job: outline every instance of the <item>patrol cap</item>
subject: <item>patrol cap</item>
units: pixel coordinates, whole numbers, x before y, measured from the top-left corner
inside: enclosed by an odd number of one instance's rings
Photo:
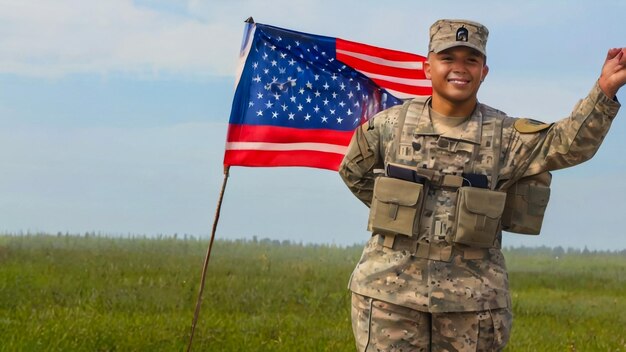
[[[483,25],[473,21],[453,19],[442,19],[435,22],[430,28],[429,52],[437,53],[450,48],[458,46],[466,46],[474,49],[486,56],[486,46],[489,30]]]

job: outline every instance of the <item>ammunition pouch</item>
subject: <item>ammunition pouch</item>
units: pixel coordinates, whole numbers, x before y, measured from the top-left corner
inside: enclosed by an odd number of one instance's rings
[[[457,192],[456,221],[456,228],[452,240],[453,243],[463,244],[475,248],[490,248],[494,246],[500,225],[501,216],[502,216],[506,201],[506,193],[482,188],[470,187],[460,187]]]
[[[520,234],[538,235],[541,229],[545,212],[550,198],[550,191],[551,175],[548,171],[540,174],[523,178],[511,185],[507,191],[507,198],[502,220],[503,230]]]
[[[376,179],[374,189],[368,224],[368,230],[375,234],[379,234],[387,236],[394,236],[398,235],[411,236],[417,232],[423,196],[423,184],[417,183],[395,178],[381,176]]]

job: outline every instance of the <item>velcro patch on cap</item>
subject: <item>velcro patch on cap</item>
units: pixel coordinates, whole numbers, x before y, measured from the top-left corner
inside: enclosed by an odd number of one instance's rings
[[[535,133],[549,128],[553,124],[547,124],[540,121],[535,120],[531,119],[523,118],[515,121],[514,126],[517,131],[521,133]]]

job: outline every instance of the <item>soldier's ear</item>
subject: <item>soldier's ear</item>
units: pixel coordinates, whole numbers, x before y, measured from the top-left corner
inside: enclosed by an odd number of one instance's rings
[[[484,65],[481,71],[481,82],[483,82],[486,77],[487,76],[489,71],[489,67],[486,65]]]
[[[430,69],[430,65],[428,61],[424,61],[423,64],[423,68],[425,75],[427,79],[431,79]]]

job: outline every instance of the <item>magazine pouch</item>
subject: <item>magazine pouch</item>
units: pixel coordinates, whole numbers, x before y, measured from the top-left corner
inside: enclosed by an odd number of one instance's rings
[[[476,248],[490,248],[494,246],[506,200],[506,193],[487,189],[472,187],[462,187],[458,189],[456,213],[456,228],[452,242],[467,245]]]
[[[506,203],[502,219],[503,230],[510,232],[521,234],[538,235],[541,229],[545,213],[550,197],[550,189],[551,175],[548,171],[540,174],[520,179],[508,189]]]
[[[387,236],[393,236],[398,235],[411,236],[417,231],[422,199],[423,185],[419,183],[388,177],[381,176],[376,179],[373,193],[373,197],[368,224],[368,230],[375,234],[379,234]]]

